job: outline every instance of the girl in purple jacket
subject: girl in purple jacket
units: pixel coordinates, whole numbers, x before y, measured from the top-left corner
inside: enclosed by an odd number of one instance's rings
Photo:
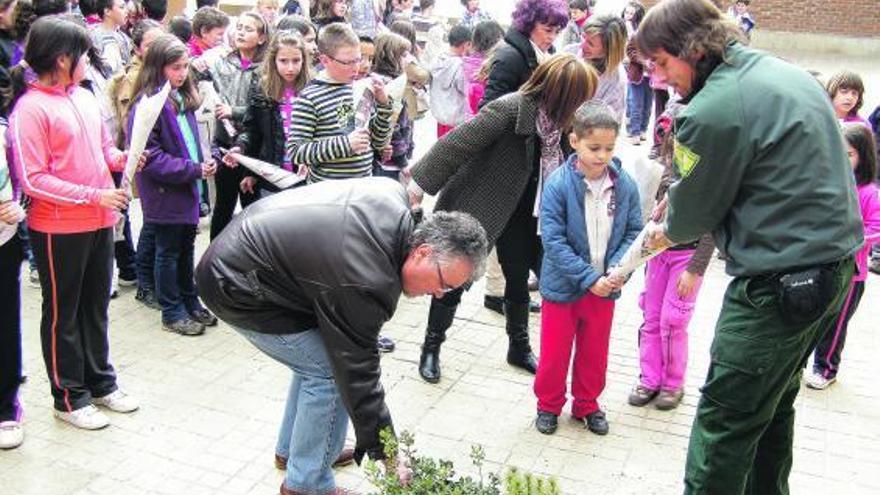
[[[148,158],[145,165],[135,176],[141,200],[145,227],[152,229],[155,234],[155,275],[157,299],[161,307],[163,330],[193,336],[204,333],[205,327],[218,324],[216,318],[199,303],[193,275],[195,238],[199,217],[199,201],[198,180],[213,175],[217,167],[212,159],[202,157],[194,111],[199,105],[199,97],[189,72],[189,58],[186,46],[173,35],[162,35],[154,41],[147,54],[133,89],[133,102],[157,91],[168,81],[172,91],[147,141]],[[134,111],[129,118],[129,130],[133,123]]]

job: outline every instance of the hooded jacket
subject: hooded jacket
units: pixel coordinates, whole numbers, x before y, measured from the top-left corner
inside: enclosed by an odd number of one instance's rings
[[[466,76],[462,57],[447,55],[438,60],[430,69],[432,78],[430,89],[430,105],[431,111],[438,123],[453,127],[461,124],[468,120],[471,116],[468,100],[468,82]]]
[[[253,204],[238,215],[209,246],[196,269],[197,286],[204,303],[221,319],[234,326],[262,333],[285,334],[317,329],[324,342],[333,367],[336,384],[354,426],[357,439],[355,457],[359,462],[366,453],[375,460],[384,457],[378,431],[392,425],[380,380],[381,370],[376,343],[380,328],[394,314],[402,288],[401,271],[408,252],[408,243],[414,226],[407,195],[402,185],[386,178],[369,178],[327,181],[296,189],[283,191]]]

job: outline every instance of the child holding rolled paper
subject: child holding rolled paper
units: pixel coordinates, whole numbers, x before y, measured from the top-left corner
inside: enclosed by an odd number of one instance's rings
[[[576,153],[547,180],[542,193],[540,223],[544,253],[540,281],[542,305],[541,352],[534,387],[538,402],[536,427],[541,433],[550,434],[556,430],[559,415],[566,400],[566,379],[572,362],[572,416],[585,422],[587,429],[598,435],[607,434],[609,426],[597,400],[604,388],[614,302],[626,280],[620,277],[607,275],[609,269],[618,263],[639,234],[643,226],[637,186],[613,155],[620,126],[619,120],[610,108],[600,102],[587,102],[576,112],[570,142]]]
[[[653,400],[656,408],[662,410],[673,410],[681,402],[688,357],[688,325],[692,316],[705,271],[710,261],[715,246],[711,235],[705,234],[693,243],[674,246],[648,261],[646,273],[645,289],[640,296],[639,303],[644,315],[644,320],[639,332],[640,379],[628,397],[628,404],[638,407],[646,405]],[[662,201],[668,188],[679,176],[672,162],[673,144],[672,123],[675,116],[685,107],[678,103],[670,103],[664,113],[657,119],[656,132],[661,139],[660,160],[665,168],[663,179],[657,194],[657,200]]]

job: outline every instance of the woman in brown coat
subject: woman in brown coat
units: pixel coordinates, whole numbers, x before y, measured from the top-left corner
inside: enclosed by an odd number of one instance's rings
[[[535,213],[540,200],[540,187],[546,176],[562,163],[563,157],[559,142],[568,129],[575,110],[595,93],[598,75],[593,69],[570,54],[556,55],[540,65],[518,92],[506,95],[486,105],[474,119],[456,128],[435,144],[411,170],[411,197],[418,202],[421,190],[439,196],[434,210],[463,211],[475,216],[486,230],[490,244],[495,244],[507,284],[505,290],[506,327],[509,338],[508,363],[534,373],[537,361],[531,350],[528,334],[528,275],[530,269],[540,273],[541,247]],[[422,349],[419,372],[426,381],[434,383],[440,380],[439,351],[463,293],[460,288],[432,301],[425,340]]]

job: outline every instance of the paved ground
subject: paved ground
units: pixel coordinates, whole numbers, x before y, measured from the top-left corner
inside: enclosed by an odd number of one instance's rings
[[[158,314],[137,305],[129,289],[110,305],[112,353],[122,386],[142,399],[142,409],[131,415],[112,414],[112,426],[100,432],[83,432],[53,419],[47,381],[39,347],[39,290],[24,286],[24,348],[29,380],[22,390],[26,413],[26,442],[17,450],[0,452],[0,494],[275,494],[283,475],[272,467],[273,446],[290,376],[224,325],[196,339],[161,332]],[[477,443],[486,449],[489,469],[500,471],[512,466],[558,477],[567,494],[680,494],[687,440],[721,297],[728,278],[716,260],[708,272],[691,327],[690,363],[685,401],[679,409],[666,413],[627,406],[626,397],[638,373],[636,337],[641,318],[636,302],[642,276],[632,278],[616,308],[607,387],[601,400],[611,423],[611,434],[599,438],[565,416],[556,435],[542,436],[531,426],[535,409],[530,376],[506,366],[503,318],[481,308],[481,285],[467,294],[442,352],[444,379],[437,385],[424,384],[415,371],[428,305],[427,299],[401,301],[398,313],[384,330],[398,341],[398,350],[383,359],[383,379],[397,427],[415,432],[420,453],[453,459],[461,470],[468,471],[470,446]],[[880,393],[874,380],[880,373],[878,336],[875,326],[880,319],[880,284],[872,275],[861,307],[852,322],[839,381],[828,392],[805,390],[799,395],[792,494],[832,492],[840,494],[880,493]],[[343,486],[370,490],[359,467],[348,467],[337,474]],[[426,122],[419,130],[419,149],[430,144],[431,126]],[[198,237],[198,251],[205,249],[207,230]],[[538,343],[537,320],[533,320],[532,341]],[[630,157],[635,150],[621,145],[621,154]]]

